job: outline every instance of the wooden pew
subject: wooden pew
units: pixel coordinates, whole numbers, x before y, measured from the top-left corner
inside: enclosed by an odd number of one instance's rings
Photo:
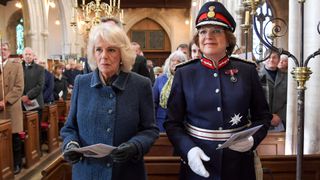
[[[56,105],[57,103],[58,112],[59,128],[60,129],[64,124],[67,118],[69,112],[70,106],[70,100],[62,101],[58,100],[60,101],[55,101]]]
[[[296,157],[293,155],[287,156],[281,155],[276,156],[262,156],[261,160],[264,171],[263,180],[290,180],[295,179],[296,171]],[[145,163],[147,174],[149,180],[177,180],[179,176],[180,158],[171,156],[145,156]],[[60,179],[71,180],[71,165],[65,162],[61,156],[58,158],[46,168],[42,172],[43,178],[41,179],[47,180]],[[305,155],[303,163],[303,174],[302,179],[311,180],[320,180],[320,155]]]
[[[264,155],[284,155],[285,147],[285,132],[281,132],[277,133],[273,132],[272,133],[268,133],[267,137],[261,142],[257,149],[259,156]],[[157,139],[157,140],[152,147],[149,152],[146,156],[169,156],[173,155],[173,151],[174,151],[171,143],[168,139],[166,135],[166,133],[160,133],[159,139]]]
[[[41,126],[41,130],[45,131],[47,136],[48,150],[49,153],[58,148],[59,146],[59,142],[58,123],[58,109],[56,104],[52,104],[48,105],[45,105],[44,109],[43,109]]]
[[[160,133],[160,135],[159,137],[154,144],[146,156],[172,156],[174,151],[173,147],[171,143],[168,139],[166,133]]]
[[[1,119],[0,122],[0,179],[12,179],[14,178],[13,167],[12,138],[12,136],[11,121],[8,119]]]
[[[285,132],[269,132],[265,139],[261,142],[257,148],[257,152],[259,156],[262,155],[284,155],[285,153]]]
[[[71,180],[72,178],[72,166],[63,159],[62,156],[60,156],[47,167],[41,172],[42,176],[42,180],[58,180],[56,179]]]
[[[24,111],[23,113],[24,129],[25,133],[26,131],[26,137],[24,141],[25,154],[26,162],[26,168],[30,167],[40,160],[39,132],[38,117],[38,113],[35,111]]]

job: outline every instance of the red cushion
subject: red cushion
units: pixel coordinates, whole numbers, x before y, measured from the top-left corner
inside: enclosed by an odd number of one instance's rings
[[[23,131],[18,133],[20,139],[23,140],[26,138],[26,132]]]
[[[41,122],[41,128],[48,129],[49,127],[49,123],[47,122]]]

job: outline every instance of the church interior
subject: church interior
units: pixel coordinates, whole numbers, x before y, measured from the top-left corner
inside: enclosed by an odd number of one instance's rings
[[[270,56],[266,55],[269,49],[276,49],[281,55],[286,55],[287,59],[285,91],[274,103],[280,103],[282,97],[286,97],[282,107],[286,116],[284,128],[278,131],[269,130],[267,136],[256,149],[256,153],[260,158],[259,165],[263,179],[277,179],[281,180],[302,179],[315,180],[320,178],[320,125],[318,117],[320,117],[320,102],[319,98],[320,78],[320,26],[319,0],[216,0],[224,5],[233,17],[237,25],[234,34],[237,40],[232,56],[254,63],[258,68],[264,68],[265,62]],[[183,44],[189,48],[185,54],[191,59],[191,42],[197,31],[195,22],[199,11],[203,4],[211,0],[0,0],[0,45],[7,41],[10,54],[10,58],[20,62],[26,49],[30,48],[39,62],[44,62],[46,71],[53,73],[54,69],[59,65],[64,68],[75,66],[80,74],[84,73],[87,64],[87,48],[90,29],[99,24],[104,17],[113,17],[119,20],[130,41],[138,43],[147,62],[146,67],[152,70],[155,82],[160,75],[167,58]],[[71,90],[74,82],[65,93],[59,94],[58,100],[54,100],[44,104],[40,114],[36,111],[23,109],[23,131],[18,133],[22,144],[22,162],[17,170],[13,156],[12,121],[9,116],[0,117],[0,179],[41,179],[45,180],[72,179],[72,166],[62,158],[62,139],[59,132],[67,120],[71,105]],[[148,179],[155,180],[172,180],[179,179],[180,157],[174,155],[174,149],[164,130],[144,158],[145,167]],[[6,84],[2,84],[1,96],[3,100]],[[1,56],[1,72],[5,67]],[[4,82],[2,73],[0,83]],[[40,128],[36,125],[41,121]]]

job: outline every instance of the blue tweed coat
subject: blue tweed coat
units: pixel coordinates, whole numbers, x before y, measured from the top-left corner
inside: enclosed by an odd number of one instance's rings
[[[100,179],[107,180],[116,179],[123,180],[135,178],[143,180],[146,176],[144,168],[143,155],[147,153],[150,148],[159,135],[159,129],[155,126],[154,110],[151,85],[150,80],[135,73],[129,73],[121,72],[113,82],[111,86],[103,86],[99,76],[98,70],[88,74],[77,76],[74,85],[72,96],[71,106],[67,122],[60,132],[63,139],[63,147],[71,141],[77,141],[82,147],[98,143],[102,143],[110,145],[117,146],[124,142],[133,142],[138,148],[139,155],[137,159],[121,164],[115,163],[108,157],[96,159],[94,158],[84,158],[78,163],[74,165],[72,173],[73,179],[82,180]]]

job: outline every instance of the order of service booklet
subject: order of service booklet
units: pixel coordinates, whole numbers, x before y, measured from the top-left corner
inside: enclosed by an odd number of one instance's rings
[[[100,158],[104,157],[108,155],[112,152],[112,150],[116,148],[116,147],[100,143],[98,144],[96,144],[79,148],[70,149],[65,152],[68,152],[73,151],[78,152],[83,154],[83,156],[87,157]]]
[[[260,129],[263,125],[258,125],[260,126],[257,126],[241,131],[234,134],[230,137],[227,141],[217,148],[217,149],[221,149],[226,148],[242,140],[249,138],[251,136]]]

